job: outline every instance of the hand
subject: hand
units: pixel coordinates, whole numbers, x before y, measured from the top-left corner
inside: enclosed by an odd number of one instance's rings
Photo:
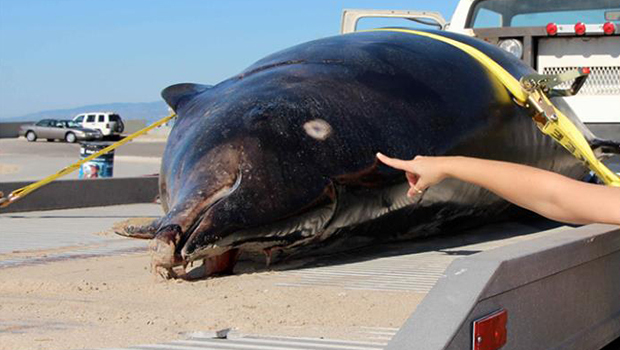
[[[388,157],[380,153],[377,153],[377,158],[385,164],[396,169],[404,170],[410,187],[410,188],[407,194],[410,198],[421,193],[426,189],[431,186],[438,183],[447,177],[447,175],[444,171],[442,165],[442,160],[437,157],[431,157],[417,156],[411,160],[404,160]]]

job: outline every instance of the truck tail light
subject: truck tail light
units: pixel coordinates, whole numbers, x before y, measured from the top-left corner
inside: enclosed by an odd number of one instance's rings
[[[547,34],[552,36],[557,34],[558,30],[558,28],[556,24],[554,23],[548,23],[546,26],[546,30]]]
[[[580,22],[579,22],[575,24],[574,29],[576,34],[579,35],[584,35],[586,32],[586,26],[584,23]]]
[[[615,25],[614,23],[610,22],[606,22],[603,26],[603,31],[605,35],[610,35],[614,34],[615,30],[616,30]]]
[[[106,128],[109,129],[110,128],[110,124],[108,123],[106,123]]]
[[[497,350],[507,343],[507,331],[506,327],[507,321],[507,310],[501,309],[493,313],[483,317],[473,322],[473,350]]]

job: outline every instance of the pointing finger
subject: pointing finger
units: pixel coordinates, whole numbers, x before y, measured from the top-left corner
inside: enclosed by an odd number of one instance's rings
[[[380,161],[389,166],[398,169],[403,170],[407,170],[407,166],[408,162],[403,160],[388,157],[380,153],[377,153],[377,157]]]

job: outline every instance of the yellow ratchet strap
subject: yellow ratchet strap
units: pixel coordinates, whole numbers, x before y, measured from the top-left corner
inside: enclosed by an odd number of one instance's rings
[[[530,85],[531,89],[526,89],[527,84],[520,82],[495,61],[479,50],[467,44],[437,34],[414,30],[394,28],[382,28],[368,31],[384,31],[405,33],[427,37],[446,43],[462,50],[474,58],[490,71],[507,89],[513,95],[520,105],[535,109],[537,113],[533,119],[541,131],[555,140],[580,160],[606,184],[611,186],[620,187],[620,177],[598,160],[584,136],[568,117],[555,107],[541,89]]]
[[[80,168],[82,164],[92,160],[117,148],[134,139],[163,124],[177,116],[174,113],[132,134],[92,155],[64,168],[58,172],[39,181],[14,191],[7,198],[3,198],[0,193],[0,208],[6,207],[43,186]]]

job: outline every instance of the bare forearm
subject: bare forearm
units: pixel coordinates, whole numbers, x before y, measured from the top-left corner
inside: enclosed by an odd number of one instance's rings
[[[529,209],[549,218],[563,222],[583,224],[588,223],[604,223],[620,225],[620,188],[616,188],[584,183],[547,171],[517,164],[464,157],[433,157],[417,156],[411,160],[393,159],[378,152],[378,159],[388,166],[405,171],[410,187],[407,195],[412,196],[422,193],[424,189],[436,184],[446,177],[451,177],[483,187],[520,206]]]
[[[615,224],[620,224],[620,188],[613,188],[579,182],[555,173],[517,164],[463,157],[445,157],[440,160],[446,176],[475,184],[491,191],[511,202],[545,216],[559,221],[582,224],[596,222]]]

